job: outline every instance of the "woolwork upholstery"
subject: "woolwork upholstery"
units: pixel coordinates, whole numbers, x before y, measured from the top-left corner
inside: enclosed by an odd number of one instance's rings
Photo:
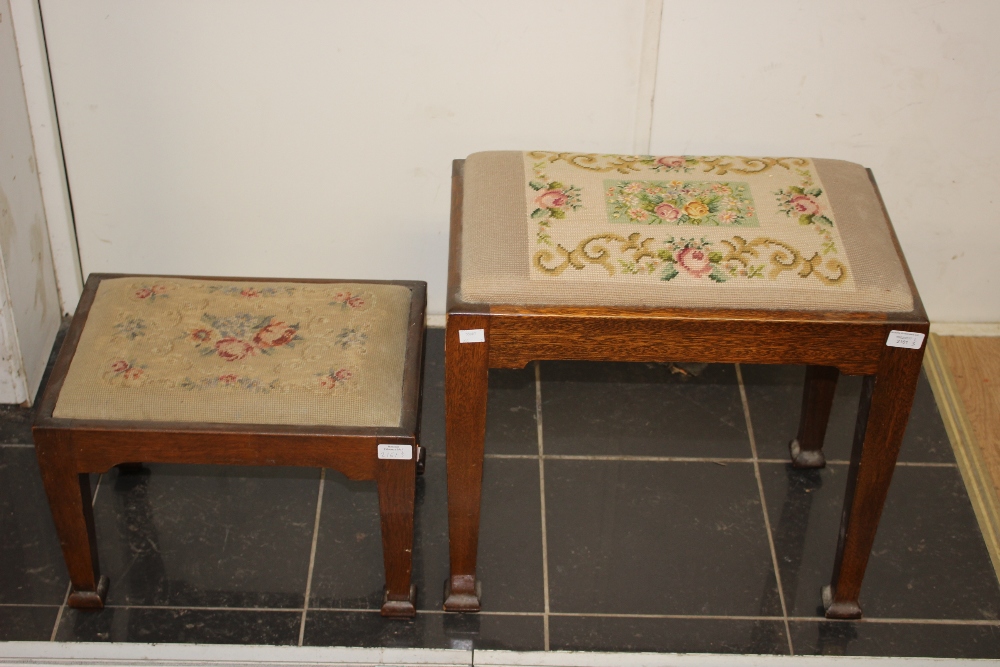
[[[392,427],[400,425],[407,325],[412,291],[404,286],[375,284],[226,281],[144,277],[104,279],[99,288],[53,414],[57,418],[260,424]]]
[[[525,305],[700,307],[905,312],[913,310],[913,301],[880,202],[863,166],[848,162],[824,159],[673,156],[633,156],[532,151],[475,153],[465,161],[460,295],[465,302]]]

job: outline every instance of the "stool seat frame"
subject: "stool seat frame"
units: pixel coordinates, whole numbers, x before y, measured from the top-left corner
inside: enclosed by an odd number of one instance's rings
[[[914,310],[904,313],[760,310],[696,308],[636,308],[502,305],[464,303],[461,298],[462,212],[464,159],[454,161],[446,341],[446,435],[450,548],[450,577],[445,586],[444,610],[469,612],[480,610],[480,585],[476,573],[489,368],[521,368],[535,360],[796,364],[807,365],[800,430],[790,446],[794,467],[809,468],[825,466],[822,446],[839,373],[864,376],[836,557],[830,585],[823,588],[822,597],[828,618],[861,618],[862,612],[858,596],[917,386],[924,347],[920,350],[886,346],[891,330],[928,334],[929,323],[894,233],[893,248],[905,270],[914,302]],[[460,343],[460,330],[483,329],[483,343]]]
[[[139,462],[269,466],[324,467],[339,471],[352,480],[376,480],[378,491],[386,582],[381,614],[393,617],[412,617],[415,613],[415,588],[411,585],[415,482],[420,454],[418,446],[421,377],[427,284],[414,281],[367,281],[193,277],[198,279],[260,282],[331,283],[347,282],[382,283],[406,286],[412,290],[406,342],[401,421],[398,427],[247,425],[184,422],[59,419],[52,415],[101,280],[134,274],[91,274],[39,405],[33,433],[41,473],[72,584],[68,605],[80,609],[99,609],[104,607],[109,581],[100,573],[89,474],[106,472],[115,465]],[[377,457],[377,444],[412,445],[412,460],[382,460]]]

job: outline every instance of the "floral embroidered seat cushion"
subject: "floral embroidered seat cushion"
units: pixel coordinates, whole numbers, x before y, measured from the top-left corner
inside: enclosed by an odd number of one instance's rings
[[[528,305],[705,307],[905,312],[913,309],[913,300],[878,197],[863,166],[848,162],[825,159],[675,156],[671,157],[508,151],[475,153],[465,161],[460,295],[465,302]]]
[[[128,277],[102,280],[52,416],[59,418],[227,423],[368,426],[398,426],[400,422],[407,327],[410,311],[411,289],[398,285],[362,283],[314,283],[200,280],[173,278]]]

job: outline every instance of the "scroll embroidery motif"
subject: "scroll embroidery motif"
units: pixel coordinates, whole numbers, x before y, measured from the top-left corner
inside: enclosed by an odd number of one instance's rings
[[[811,285],[821,288],[854,289],[849,263],[840,253],[841,244],[834,214],[811,161],[806,158],[658,156],[536,152],[524,153],[526,213],[534,249],[529,256],[532,280],[632,281],[707,285],[746,280],[774,281],[782,286]],[[654,228],[699,226],[699,234],[651,233]],[[749,234],[732,235],[732,227],[759,228]]]

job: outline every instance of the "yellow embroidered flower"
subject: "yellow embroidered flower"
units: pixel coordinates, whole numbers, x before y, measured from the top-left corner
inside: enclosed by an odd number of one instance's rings
[[[709,212],[708,207],[700,201],[695,200],[685,205],[683,210],[690,218],[700,218],[706,216]]]

